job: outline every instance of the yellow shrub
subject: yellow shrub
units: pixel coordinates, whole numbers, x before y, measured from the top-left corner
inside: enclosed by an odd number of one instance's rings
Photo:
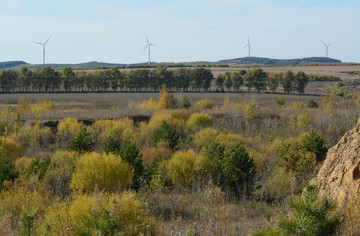
[[[125,192],[120,195],[118,194],[111,195],[97,192],[92,195],[81,195],[68,204],[58,203],[51,207],[49,209],[45,215],[42,226],[38,229],[46,235],[106,235],[110,233],[110,235],[157,235],[157,223],[144,209],[144,205],[141,201],[137,200],[134,193],[130,192]]]
[[[165,111],[158,111],[154,113],[150,119],[148,125],[151,129],[153,129],[157,128],[161,126],[162,121],[165,121],[170,124],[172,119],[174,119],[171,116],[171,112]]]
[[[113,121],[114,120],[98,119],[100,120],[96,120],[91,126],[91,130],[94,136],[94,137],[98,137],[102,135],[102,134],[107,128],[108,127],[112,125]]]
[[[34,229],[32,224],[35,224],[35,220],[41,217],[45,210],[48,206],[49,202],[47,197],[35,191],[31,192],[21,187],[15,187],[1,193],[0,198],[0,218],[6,215],[10,216],[13,229],[19,231],[24,235],[27,233],[34,234]]]
[[[35,113],[48,111],[52,111],[54,108],[54,104],[49,100],[43,99],[45,100],[40,100],[35,103],[36,104],[31,105],[31,111]]]
[[[167,111],[157,111],[159,112],[155,112],[149,121],[148,125],[147,126],[148,132],[152,133],[153,132],[155,128],[159,128],[161,125],[163,121],[165,121],[171,126],[177,130],[180,134],[184,132],[186,121],[180,117],[176,117],[176,115],[171,115],[174,113]]]
[[[266,167],[266,155],[262,150],[258,150],[251,148],[247,148],[247,150],[249,154],[253,159],[255,163],[256,168],[256,172],[258,173],[262,173],[262,172]]]
[[[245,138],[238,134],[226,133],[221,133],[219,134],[218,134],[217,138],[220,142],[222,144],[228,147],[232,146],[236,144],[240,144],[242,146],[246,146],[253,143],[252,139],[250,138]]]
[[[163,87],[160,93],[158,104],[158,108],[161,109],[167,109],[168,107],[169,94],[167,89],[164,87]]]
[[[97,188],[101,191],[113,192],[125,190],[127,186],[131,183],[132,175],[133,172],[131,167],[126,163],[123,162],[120,157],[109,154],[109,155],[92,152],[93,153],[87,153],[81,156],[79,160],[77,161],[74,173],[72,178],[71,187],[74,191],[81,193],[83,192],[87,193],[92,192]]]
[[[19,99],[17,103],[17,111],[20,113],[27,113],[31,111],[31,104],[29,100],[28,100],[24,97],[23,97]]]
[[[71,141],[74,139],[84,126],[83,124],[79,122],[77,118],[76,118],[69,117],[65,119],[60,121],[57,128],[57,135],[56,133],[57,138],[58,146],[62,147],[66,149],[69,147]]]
[[[220,132],[215,129],[210,128],[206,128],[201,130],[194,135],[194,139],[193,141],[195,145],[198,149],[200,149],[207,146],[209,142],[215,139],[219,133]]]
[[[195,130],[199,130],[208,127],[212,125],[212,118],[209,116],[211,115],[200,113],[195,113],[191,115],[187,122],[187,125],[190,129]]]
[[[206,99],[200,99],[202,100],[197,101],[194,106],[195,109],[211,109],[213,108],[213,104],[210,100]]]
[[[327,113],[328,116],[333,116],[335,113],[337,106],[334,96],[326,96],[322,98],[320,102],[320,108],[323,112]]]
[[[313,122],[312,118],[311,118],[309,113],[304,110],[303,109],[300,115],[298,115],[297,120],[297,126],[301,127],[302,129],[307,130],[309,129]]]
[[[255,110],[257,109],[256,105],[256,101],[252,99],[253,100],[246,100],[244,103],[243,110],[244,108],[244,118],[247,120],[253,120],[255,115]]]
[[[233,103],[230,99],[229,95],[228,97],[227,95],[224,99],[223,104],[221,107],[221,109],[226,109],[232,107]]]
[[[169,161],[167,165],[167,173],[170,178],[174,184],[186,186],[190,186],[192,182],[200,178],[205,178],[206,172],[209,168],[211,164],[207,158],[202,155],[197,154],[191,149],[185,152],[179,151],[175,153]]]
[[[92,126],[93,133],[97,140],[101,143],[105,141],[107,137],[111,136],[112,137],[116,140],[130,140],[134,142],[137,142],[139,138],[139,135],[133,124],[133,120],[129,118],[122,118],[124,119],[112,120],[100,120],[95,122]]]
[[[158,102],[151,97],[149,100],[143,100],[140,106],[141,109],[168,109],[169,107],[168,103],[169,101],[169,93],[168,91],[164,86],[160,92],[159,98]]]
[[[21,144],[17,142],[12,138],[8,137],[1,137],[0,140],[0,150],[4,152],[10,159],[14,161],[18,158],[20,158],[23,154],[23,152]]]
[[[37,125],[39,129],[40,127],[42,117],[45,112],[47,112],[48,116],[50,114],[48,113],[54,109],[54,104],[49,100],[43,99],[45,100],[40,100],[35,103],[36,104],[31,105],[30,109],[36,116],[36,127]]]
[[[270,198],[276,200],[280,200],[285,198],[291,194],[291,176],[285,169],[281,168],[275,172],[275,173],[267,182],[266,184]]]
[[[191,115],[192,113],[192,111],[188,109],[176,109],[171,112],[171,117],[174,119],[187,121]]]
[[[145,109],[157,109],[159,107],[157,102],[153,100],[152,96],[149,100],[146,100],[142,101],[141,106],[140,104],[140,108]]]
[[[297,109],[303,109],[304,107],[305,106],[301,103],[299,102],[295,102],[295,100],[292,104],[292,108]]]
[[[136,195],[132,192],[125,192],[121,195],[112,195],[109,201],[113,210],[111,215],[115,221],[124,223],[126,229],[124,234],[133,235],[137,235],[141,234],[146,235],[157,235],[157,222],[145,210],[145,206],[141,201],[136,199]]]

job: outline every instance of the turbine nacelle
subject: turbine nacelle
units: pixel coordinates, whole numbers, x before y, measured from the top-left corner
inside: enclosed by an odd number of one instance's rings
[[[50,39],[52,36],[50,36],[44,43],[36,42],[37,41],[32,41],[33,43],[41,45],[43,48],[43,63],[45,66],[45,47],[47,43]]]
[[[331,43],[326,44],[323,40],[321,40],[324,45],[326,49],[326,57],[330,57],[328,55],[328,49],[331,44]]]
[[[149,53],[148,58],[149,56],[148,61],[148,65],[151,65],[151,60],[150,56],[151,46],[157,46],[157,45],[150,43],[150,42],[145,32],[145,35],[147,43],[143,50],[140,52],[144,52],[146,49],[147,47],[148,49],[148,55]]]
[[[249,38],[249,34],[248,37],[248,42],[243,48],[243,49],[248,48],[248,57],[250,57],[251,48],[251,44]]]

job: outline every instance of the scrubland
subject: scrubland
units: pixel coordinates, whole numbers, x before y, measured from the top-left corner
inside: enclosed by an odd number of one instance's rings
[[[346,131],[353,127],[359,116],[359,105],[355,80],[341,85],[336,82],[320,82],[310,81],[305,95],[283,94],[280,89],[275,93],[251,93],[242,91],[229,93],[170,93],[165,88],[159,93],[11,94],[0,94],[1,107],[0,114],[0,235],[276,235],[315,235],[356,234],[359,211],[354,208],[349,212],[353,231],[347,230],[349,223],[343,216],[344,209],[336,208],[331,200],[317,198],[317,184],[311,182],[325,158],[327,150],[339,141]]]

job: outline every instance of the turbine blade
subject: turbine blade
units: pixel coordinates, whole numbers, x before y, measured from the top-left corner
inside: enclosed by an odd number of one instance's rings
[[[247,48],[248,46],[249,48],[249,44],[248,44],[244,46],[243,49]]]
[[[326,46],[327,46],[325,42],[322,40],[321,40],[325,47]]]
[[[149,45],[148,43],[143,50],[142,49],[141,54]]]
[[[148,38],[145,32],[145,36],[146,38],[148,44],[149,42]]]
[[[39,42],[33,41],[32,42],[43,46],[43,44]]]
[[[159,46],[151,43],[148,45],[153,46]]]
[[[45,41],[44,45],[49,41],[52,36],[51,36]]]

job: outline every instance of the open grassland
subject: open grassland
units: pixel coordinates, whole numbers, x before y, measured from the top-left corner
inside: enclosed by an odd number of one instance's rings
[[[53,94],[38,94],[0,94],[0,103],[4,105],[16,106],[19,99],[24,98],[30,101],[36,101],[44,99],[52,100],[56,109],[49,114],[49,119],[62,119],[69,116],[81,119],[119,118],[137,115],[149,115],[153,111],[139,109],[139,106],[143,100],[147,100],[151,98],[158,99],[159,93],[81,93]],[[213,103],[214,107],[221,107],[227,97],[236,103],[242,102],[246,99],[255,99],[259,107],[270,107],[273,103],[274,97],[283,98],[289,103],[297,102],[306,103],[311,99],[318,101],[322,98],[317,96],[303,95],[269,94],[268,93],[242,93],[174,93],[174,97],[180,97],[184,95],[189,98],[193,105],[200,99],[208,99]],[[313,82],[316,83],[321,83],[325,84],[327,82]]]

